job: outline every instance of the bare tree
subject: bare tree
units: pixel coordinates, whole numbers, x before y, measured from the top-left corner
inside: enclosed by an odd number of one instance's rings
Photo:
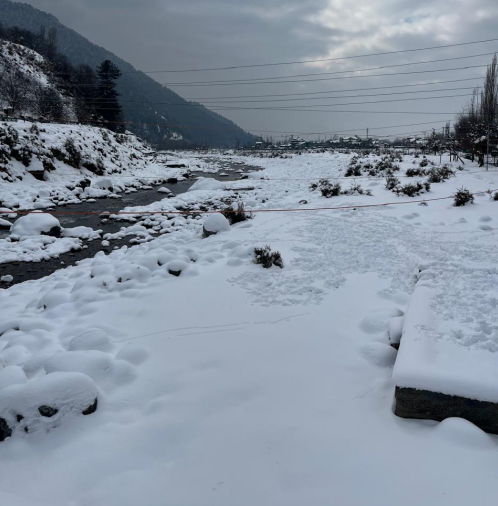
[[[481,93],[481,120],[487,125],[491,125],[496,121],[498,113],[498,66],[497,57],[495,53],[491,64],[487,69],[485,81],[483,89]]]
[[[30,105],[32,112],[39,117],[54,121],[61,121],[65,119],[65,115],[63,103],[61,97],[53,88],[39,84],[35,84],[32,89]]]
[[[0,99],[5,102],[11,110],[12,114],[18,114],[24,111],[29,104],[33,86],[31,81],[21,72],[15,69],[5,69],[0,80]]]

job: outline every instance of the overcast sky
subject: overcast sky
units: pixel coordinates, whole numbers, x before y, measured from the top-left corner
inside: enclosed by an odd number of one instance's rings
[[[64,24],[128,61],[141,70],[188,69],[339,57],[442,45],[497,38],[498,1],[492,0],[263,0],[28,0],[30,4],[55,15]],[[479,79],[427,86],[377,90],[371,88],[472,78],[485,75],[485,67],[477,69],[377,77],[361,77],[293,83],[198,86],[169,86],[186,99],[199,98],[208,105],[207,98],[367,89],[336,94],[313,95],[321,99],[285,102],[240,102],[251,98],[236,99],[223,107],[292,107],[313,105],[313,111],[303,111],[246,109],[218,111],[248,130],[271,130],[283,132],[330,132],[357,129],[361,135],[368,126],[371,134],[407,133],[430,130],[453,118],[468,100],[466,96],[416,101],[379,102],[385,100],[471,94],[470,87],[481,84]],[[498,41],[452,48],[354,59],[316,64],[306,64],[192,73],[151,74],[161,83],[260,78],[320,72],[332,72],[490,53],[498,50]],[[384,73],[447,69],[488,64],[491,59],[490,55],[467,59],[401,67],[371,72],[325,75],[321,79]],[[380,101],[372,104],[325,107],[326,104],[357,102]],[[419,90],[439,90],[431,92],[400,95],[394,93]],[[377,113],[327,112],[335,110],[379,111]],[[378,93],[387,95],[371,98],[350,96]],[[396,126],[424,122],[428,125],[406,127]],[[293,79],[315,79],[320,76]],[[380,112],[395,111],[395,115]],[[377,129],[385,126],[393,126],[389,129]]]

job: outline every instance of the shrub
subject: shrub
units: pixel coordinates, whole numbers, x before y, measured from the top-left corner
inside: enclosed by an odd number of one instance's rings
[[[386,177],[386,183],[385,188],[388,190],[395,190],[400,184],[400,180],[396,177],[392,175],[390,175]]]
[[[81,153],[75,145],[74,141],[72,137],[68,137],[65,142],[64,147],[66,151],[67,155],[66,162],[71,166],[78,169],[81,161]]]
[[[492,200],[497,201],[498,201],[498,191],[496,192],[492,195]]]
[[[235,210],[231,205],[220,212],[226,217],[231,225],[245,221],[254,217],[251,213],[246,213],[244,205],[242,202],[239,202]]]
[[[474,197],[472,193],[467,189],[463,187],[459,189],[458,189],[454,195],[454,206],[463,206],[467,204],[465,203],[471,202],[469,203],[474,203]]]
[[[372,194],[370,190],[363,190],[363,189],[359,183],[353,182],[350,187],[350,188],[342,192],[341,193],[345,195],[356,195],[354,194],[362,195],[366,195],[371,196]]]
[[[358,177],[362,175],[362,173],[361,166],[354,164],[350,164],[348,168],[345,173],[345,177],[350,177],[354,176]]]
[[[429,164],[429,162],[425,157],[420,161],[419,166],[422,167],[420,168],[425,167]]]
[[[429,183],[439,183],[448,179],[455,174],[454,172],[449,166],[445,165],[443,166],[430,169],[427,171],[428,179]]]
[[[406,174],[407,177],[411,177],[422,176],[426,175],[426,171],[424,169],[416,168],[409,168],[411,169],[407,169]]]
[[[405,195],[411,197],[420,195],[421,193],[430,191],[430,183],[426,182],[421,182],[419,181],[415,183],[410,183],[403,186],[397,186],[394,190],[397,195]]]
[[[323,197],[329,198],[335,196],[339,196],[341,193],[341,187],[340,183],[336,182],[332,182],[327,179],[320,179],[318,183],[314,183],[310,185],[310,190],[313,191],[319,189]]]
[[[261,248],[255,248],[254,251],[255,258],[254,263],[262,265],[265,268],[269,268],[273,265],[278,267],[283,268],[284,264],[281,255],[278,251],[272,252],[271,247],[267,245]]]

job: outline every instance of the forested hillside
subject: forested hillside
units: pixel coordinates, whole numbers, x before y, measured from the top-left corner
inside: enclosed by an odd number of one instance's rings
[[[55,38],[57,51],[66,56],[72,65],[88,65],[94,69],[105,60],[111,60],[123,74],[117,83],[127,129],[142,137],[158,148],[189,147],[193,146],[234,147],[238,141],[242,145],[251,141],[252,136],[227,119],[203,107],[175,106],[167,104],[191,104],[175,93],[141,72],[137,72],[133,66],[107,50],[94,44],[76,32],[63,25],[52,15],[36,9],[29,5],[5,0],[0,0],[0,21],[5,28],[18,27],[38,34],[43,29],[47,34],[51,32]]]

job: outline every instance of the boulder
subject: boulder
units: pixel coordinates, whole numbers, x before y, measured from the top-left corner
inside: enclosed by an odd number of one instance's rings
[[[203,227],[203,231],[204,237],[208,237],[216,234],[223,231],[228,231],[230,228],[230,224],[223,214],[219,213],[212,213],[204,222]]]

